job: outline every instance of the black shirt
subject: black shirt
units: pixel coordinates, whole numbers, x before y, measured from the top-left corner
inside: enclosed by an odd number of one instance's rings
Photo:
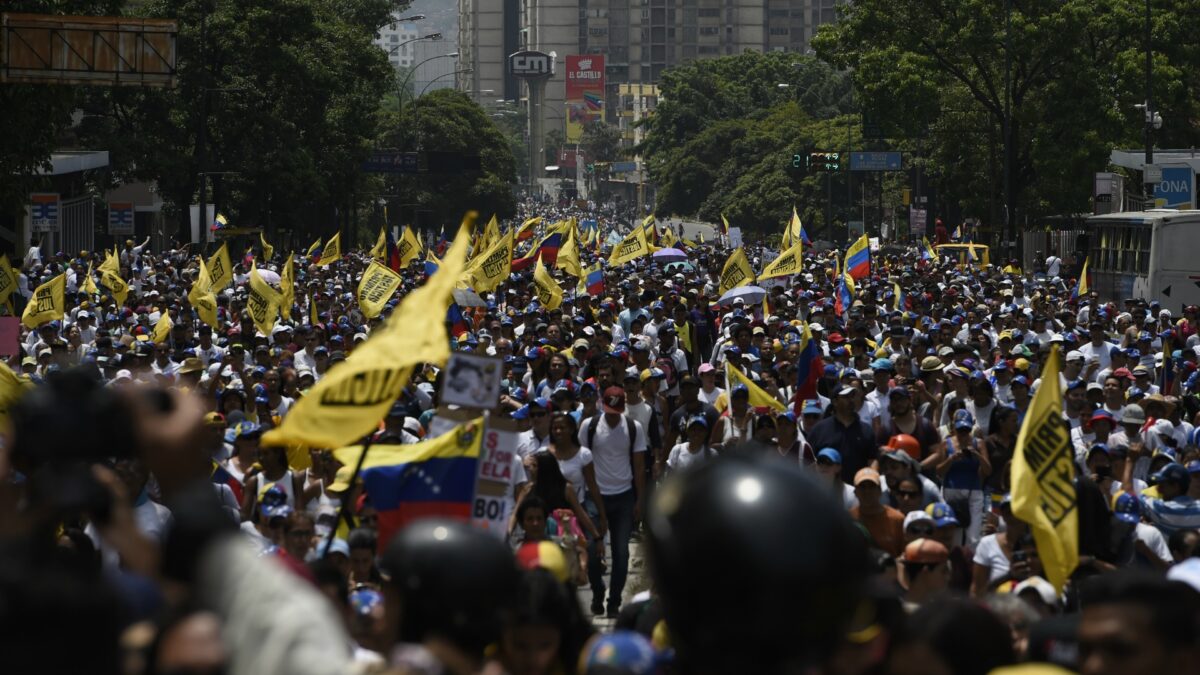
[[[831,415],[816,424],[807,438],[814,451],[818,453],[826,447],[837,449],[842,458],[842,478],[844,482],[852,484],[855,474],[878,456],[878,448],[872,428],[855,416],[851,424],[847,426],[842,424],[835,415]]]

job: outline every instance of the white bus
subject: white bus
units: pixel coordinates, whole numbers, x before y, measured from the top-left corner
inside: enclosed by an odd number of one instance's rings
[[[1200,304],[1200,210],[1151,209],[1146,211],[1115,213],[1095,216],[1088,219],[1091,287],[1103,301],[1112,300],[1118,302],[1130,298],[1157,300],[1166,308],[1177,310],[1186,305]]]

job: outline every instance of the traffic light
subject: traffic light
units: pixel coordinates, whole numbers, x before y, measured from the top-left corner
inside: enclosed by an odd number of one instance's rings
[[[811,171],[824,172],[837,172],[841,170],[841,152],[810,152],[808,156],[808,166]]]

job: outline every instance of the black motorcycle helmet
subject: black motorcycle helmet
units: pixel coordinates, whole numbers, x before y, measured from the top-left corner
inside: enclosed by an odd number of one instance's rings
[[[395,629],[394,640],[403,643],[422,643],[428,636],[447,640],[474,658],[482,658],[485,647],[499,639],[504,618],[513,605],[519,574],[512,552],[501,540],[464,522],[442,519],[426,519],[411,524],[394,537],[383,554],[381,568],[388,578],[384,588],[389,606],[389,623]]]
[[[649,512],[649,561],[653,578],[664,604],[666,621],[683,673],[772,673],[795,672],[821,664],[841,641],[862,597],[869,564],[866,542],[838,501],[796,465],[756,453],[731,453],[670,477],[655,493]]]

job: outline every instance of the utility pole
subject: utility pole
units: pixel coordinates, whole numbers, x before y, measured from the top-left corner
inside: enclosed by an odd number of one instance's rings
[[[1145,109],[1145,167],[1143,173],[1143,184],[1147,199],[1152,198],[1153,190],[1146,178],[1148,169],[1154,162],[1153,147],[1154,116],[1152,85],[1153,70],[1152,49],[1152,21],[1150,0],[1146,0],[1145,5]]]
[[[1004,92],[1003,142],[1004,158],[1003,165],[1004,215],[1003,240],[1011,243],[1015,235],[1011,177],[1012,171],[1012,156],[1011,71],[1012,67],[1011,52],[1011,28],[1012,0],[1005,0],[1005,59]],[[1006,257],[1011,257],[1013,248],[1008,248]]]
[[[209,103],[210,93],[207,85],[206,40],[206,20],[208,11],[206,7],[200,18],[200,66],[204,79],[204,87],[202,91],[200,118],[197,133],[197,162],[199,182],[197,219],[199,243],[203,251],[203,245],[208,242],[209,238],[208,234],[210,225],[207,221],[207,180],[206,167],[207,119],[209,111]]]

